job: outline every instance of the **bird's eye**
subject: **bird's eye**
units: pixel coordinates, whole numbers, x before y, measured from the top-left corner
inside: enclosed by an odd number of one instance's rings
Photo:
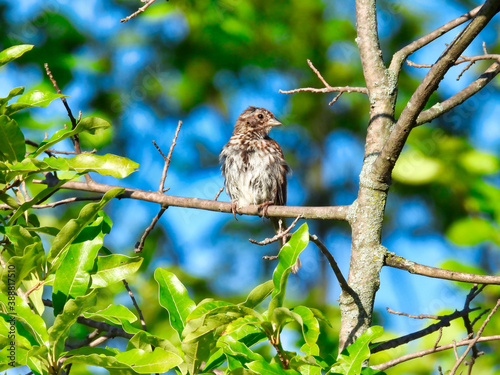
[[[264,117],[261,113],[260,115],[259,113],[258,118],[262,120]]]

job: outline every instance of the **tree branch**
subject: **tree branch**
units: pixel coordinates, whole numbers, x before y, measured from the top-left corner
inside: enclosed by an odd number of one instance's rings
[[[445,345],[435,347],[417,352],[405,355],[383,363],[376,365],[370,367],[377,370],[383,371],[389,368],[410,360],[428,355],[434,353],[446,350],[453,349],[454,345],[455,347],[469,345],[474,339],[464,339],[457,342]],[[480,342],[495,341],[500,340],[500,335],[490,336],[481,337],[476,341]]]
[[[324,85],[326,87],[321,89],[306,87],[308,88],[302,88],[291,90],[279,90],[280,93],[288,94],[292,94],[300,92],[326,93],[335,92],[340,93],[328,104],[331,105],[334,103],[340,98],[341,94],[345,92],[349,93],[354,92],[359,93],[368,94],[368,89],[365,87],[352,87],[348,86],[340,87],[333,87],[326,81],[318,70],[312,63],[308,58],[307,62],[309,66]]]
[[[417,118],[427,102],[431,94],[435,92],[444,76],[466,48],[484,28],[492,18],[500,9],[500,2],[497,0],[487,0],[474,18],[456,38],[444,52],[429,71],[415,91],[402,112],[383,148],[373,166],[380,182],[389,182],[392,170],[412,128],[416,125]]]
[[[500,305],[500,299],[498,299],[495,306],[491,311],[488,316],[483,323],[477,333],[475,338],[470,341],[466,349],[460,358],[458,358],[451,371],[450,375],[454,375],[456,372],[458,368],[465,358],[473,346],[477,343],[481,336],[486,326],[489,322],[492,316],[497,310]]]
[[[416,40],[403,48],[394,54],[389,67],[395,76],[398,76],[404,62],[409,56],[419,49],[425,46],[451,30],[470,20],[478,13],[482,6],[478,6],[469,12],[455,19],[436,29],[430,33]]]
[[[154,192],[130,188],[125,188],[125,192],[118,198],[128,198],[157,203],[165,207],[171,206],[200,209],[221,212],[232,213],[230,203],[196,198],[179,197],[163,194],[157,191]],[[269,206],[267,214],[268,217],[278,217],[295,218],[300,215],[305,219],[321,219],[340,220],[347,221],[347,213],[350,206],[301,207],[299,206]],[[102,184],[92,181],[90,183],[75,181],[68,181],[59,188],[64,189],[93,192],[98,193],[105,193],[110,190],[116,188],[124,188],[119,186]],[[248,215],[259,216],[260,214],[258,205],[252,205],[238,209],[238,213]],[[41,180],[33,180],[34,183],[53,184],[53,181]]]
[[[403,336],[380,343],[374,343],[375,347],[370,350],[372,354],[382,351],[397,347],[426,336],[444,327],[450,326],[451,321],[465,316],[479,308],[475,308],[473,309],[466,309],[459,311],[455,311],[454,313],[447,315],[438,317],[439,322],[432,324],[427,327],[423,329]]]
[[[444,101],[436,104],[432,107],[420,113],[416,121],[416,126],[429,122],[446,113],[464,102],[482,89],[495,77],[500,73],[500,62],[496,61],[477,79],[470,84],[465,88],[456,94]]]
[[[141,7],[135,12],[125,18],[121,19],[120,22],[123,23],[124,23],[135,17],[146,10],[149,6],[153,4],[156,0],[149,0],[145,5]]]
[[[429,277],[463,282],[483,284],[487,284],[500,285],[500,276],[484,275],[480,275],[448,270],[424,265],[408,260],[393,253],[387,251],[383,265],[407,271],[410,273]]]

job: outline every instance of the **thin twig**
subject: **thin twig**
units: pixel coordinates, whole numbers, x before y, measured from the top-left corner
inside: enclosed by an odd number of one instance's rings
[[[339,267],[333,256],[327,248],[319,239],[316,235],[310,235],[310,240],[317,245],[320,250],[325,256],[329,262],[330,265],[337,279],[342,290],[347,293],[352,294],[353,292],[351,288],[348,284]]]
[[[342,96],[343,92],[341,92],[337,94],[331,102],[330,101],[328,105],[330,106],[333,105],[337,100],[338,102],[338,99]]]
[[[48,149],[44,151],[47,155],[52,156],[54,156],[50,154],[74,155],[78,153],[75,151],[61,151],[52,149]],[[25,139],[25,143],[32,146],[37,147],[39,147],[39,143],[33,141],[28,139]],[[97,149],[93,149],[92,151],[85,151],[81,153],[86,153],[93,154],[97,152]]]
[[[440,327],[438,331],[438,336],[433,347],[435,349],[437,348],[442,337],[443,329],[443,327]]]
[[[125,18],[124,18],[119,21],[122,23],[124,23],[135,17],[146,10],[149,6],[153,4],[156,0],[150,0],[142,7],[141,7],[135,12]]]
[[[481,326],[476,335],[469,343],[467,347],[461,357],[457,360],[452,369],[450,373],[450,375],[454,375],[456,372],[458,368],[469,352],[473,346],[477,343],[481,336],[486,326],[489,322],[492,316],[497,310],[500,305],[500,299],[498,299],[496,303],[496,304],[487,317]]]
[[[141,325],[144,331],[147,331],[146,324],[141,310],[135,298],[133,293],[130,288],[127,281],[124,278],[122,281],[134,305],[134,306],[138,313],[140,319]]]
[[[318,70],[308,58],[307,63],[311,69],[324,85],[326,87],[321,89],[311,88],[302,88],[291,90],[279,90],[280,93],[291,94],[301,92],[327,93],[334,92],[338,92],[334,99],[329,103],[330,106],[336,102],[341,96],[345,92],[349,93],[354,92],[362,93],[368,95],[368,89],[365,87],[351,87],[347,86],[343,87],[333,87],[326,81]]]
[[[275,242],[284,237],[294,228],[298,221],[298,220],[302,218],[302,215],[299,215],[285,231],[280,232],[273,237],[271,238],[267,238],[260,242],[252,239],[249,239],[250,242],[254,244],[262,246]]]
[[[451,314],[438,317],[439,322],[432,324],[425,328],[415,332],[393,339],[384,342],[378,343],[374,343],[375,346],[371,349],[371,353],[376,353],[382,351],[394,348],[400,346],[428,335],[440,329],[440,328],[450,326],[451,321],[452,321],[479,309],[479,308],[465,309],[460,311],[456,311]]]
[[[325,87],[329,88],[331,87],[322,76],[319,71],[315,67],[309,59],[307,59],[307,62],[309,66],[325,86]]]
[[[75,119],[65,97],[61,96],[61,100],[63,104],[66,109],[67,113],[72,125],[72,129],[76,128],[81,118],[81,111],[80,111],[78,120]],[[63,95],[49,67],[48,63],[45,63],[44,65],[46,73],[58,94]],[[80,145],[79,138],[78,134],[75,134],[71,139],[74,147],[77,154],[81,154],[82,153]],[[88,172],[84,176],[87,183],[93,181]]]
[[[395,366],[399,364],[410,360],[428,355],[434,353],[446,350],[452,349],[455,344],[448,344],[446,345],[440,346],[405,355],[377,365],[371,366],[374,369],[382,371]],[[496,341],[500,340],[500,335],[493,336],[489,336],[481,337],[476,341],[479,342]],[[456,346],[463,346],[467,345],[473,341],[473,339],[464,339],[455,343]]]
[[[409,317],[415,319],[431,319],[438,320],[442,318],[440,317],[435,315],[421,314],[417,316],[418,315],[413,315],[402,312],[394,311],[388,307],[386,308],[387,312],[388,312],[392,314],[404,316]]]
[[[220,189],[216,195],[214,199],[214,201],[217,201],[218,198],[223,191],[224,191],[225,187],[224,186],[221,188]]]
[[[165,156],[154,140],[153,143],[157,149],[164,159],[165,163],[164,162],[164,167],[162,172],[162,176],[160,182],[159,189],[157,189],[161,192],[165,192],[164,186],[167,175],[168,169],[171,161],[171,157],[173,152],[180,129],[182,125],[182,121],[179,121],[178,124],[177,128],[175,132],[173,140],[167,156]]]
[[[166,211],[167,207],[162,207],[158,213],[153,219],[150,225],[147,227],[142,236],[139,243],[136,245],[135,249],[135,253],[141,253],[144,247],[145,241],[147,237],[154,228],[156,224],[163,214]]]
[[[43,209],[56,207],[60,205],[81,201],[94,201],[102,199],[102,196],[96,196],[94,197],[75,197],[69,198],[54,202],[51,203],[34,205],[30,208],[34,209]],[[12,207],[9,206],[5,204],[0,204],[0,210],[12,210]]]

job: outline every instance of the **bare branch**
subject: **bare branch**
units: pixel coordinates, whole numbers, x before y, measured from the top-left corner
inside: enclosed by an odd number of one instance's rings
[[[395,75],[399,75],[403,63],[411,54],[430,43],[451,30],[475,17],[481,8],[480,5],[469,12],[449,22],[406,46],[394,54],[389,68]]]
[[[326,93],[335,92],[340,92],[329,104],[330,105],[334,104],[340,97],[344,92],[350,93],[353,92],[368,94],[368,89],[365,87],[351,87],[347,86],[341,87],[333,87],[329,84],[326,81],[316,67],[312,63],[308,58],[307,63],[311,69],[325,86],[326,87],[322,89],[312,88],[301,88],[287,91],[283,90],[279,90],[280,93],[288,94],[292,94],[300,92]]]
[[[500,285],[500,276],[484,275],[480,275],[453,271],[419,264],[396,255],[393,253],[387,252],[384,262],[384,265],[404,270],[414,274],[436,278],[462,282],[488,284]]]
[[[135,17],[146,10],[149,6],[153,4],[156,0],[149,0],[145,5],[141,7],[135,12],[125,18],[121,19],[120,22],[123,23],[124,23]]]
[[[232,213],[230,203],[196,198],[179,197],[163,194],[158,191],[154,192],[130,188],[125,188],[125,192],[118,198],[128,198],[157,203],[163,206],[170,206],[201,209],[220,212]],[[267,217],[278,217],[295,218],[300,215],[305,219],[342,220],[347,222],[347,214],[350,206],[301,207],[299,206],[281,206],[273,205],[268,208]],[[103,184],[93,181],[89,183],[77,181],[70,181],[61,185],[61,189],[65,189],[103,193],[115,188],[123,188],[119,186]],[[247,215],[260,216],[259,208],[258,204],[240,208],[238,213]],[[33,180],[34,183],[53,184],[53,181],[43,180]]]
[[[162,207],[158,213],[153,219],[150,225],[147,227],[142,236],[139,243],[136,245],[135,249],[135,253],[141,253],[144,247],[145,241],[147,237],[154,228],[158,221],[166,210],[167,209],[166,207]]]
[[[429,98],[436,90],[440,82],[453,64],[458,59],[465,49],[485,27],[491,19],[500,9],[500,3],[496,0],[487,0],[474,18],[456,38],[444,52],[429,71],[417,88],[403,110],[384,146],[373,165],[373,169],[378,176],[379,182],[389,182],[392,170],[412,128],[416,125],[417,118],[427,102]]]
[[[474,308],[472,309],[465,309],[460,311],[456,311],[451,314],[438,317],[439,322],[432,324],[427,327],[423,329],[403,336],[380,343],[374,343],[376,346],[370,352],[375,353],[393,348],[400,346],[428,335],[442,328],[450,325],[451,321],[462,317],[469,314],[471,312],[480,309],[478,308]]]
[[[364,87],[357,87],[343,86],[338,87],[332,87],[317,89],[319,88],[309,88],[311,87],[288,90],[279,90],[280,93],[288,94],[292,94],[300,92],[326,93],[335,92],[345,92],[350,93],[355,92],[357,93],[368,94],[368,90]]]
[[[302,215],[299,215],[292,223],[287,229],[282,232],[277,233],[274,237],[270,238],[266,238],[265,240],[261,241],[260,242],[252,239],[249,239],[250,242],[254,244],[262,246],[275,242],[284,237],[287,236],[290,231],[294,228],[298,221],[298,220],[302,218]]]
[[[474,95],[482,89],[494,78],[500,73],[500,62],[496,61],[476,80],[470,84],[465,88],[456,94],[444,101],[435,105],[427,110],[420,113],[416,121],[416,126],[429,122],[446,113]]]
[[[224,186],[221,188],[220,189],[214,198],[214,201],[217,201],[218,198],[223,191],[224,191],[225,187]]]
[[[477,343],[481,336],[486,326],[489,322],[492,316],[497,310],[500,305],[500,299],[498,299],[495,306],[487,317],[478,331],[475,338],[470,341],[466,349],[462,355],[456,362],[451,371],[450,375],[454,375],[456,372],[458,368],[467,355],[468,353],[471,349]]]
[[[402,312],[395,311],[387,307],[386,310],[390,313],[396,315],[404,316],[415,319],[431,319],[438,320],[442,318],[440,317],[435,315],[421,314],[417,316],[418,315],[413,315]]]
[[[130,288],[127,281],[124,278],[122,281],[132,301],[132,302],[138,313],[142,327],[144,331],[147,331],[147,329],[145,321],[141,310],[135,298],[133,293]]]
[[[172,155],[180,129],[182,125],[182,121],[179,121],[178,124],[176,131],[173,138],[172,143],[167,156],[165,156],[159,147],[154,140],[152,141],[154,145],[158,151],[164,159],[164,167],[162,172],[162,176],[160,182],[159,189],[157,189],[161,192],[164,192],[165,190],[164,186],[167,175],[168,170],[171,160]]]
[[[413,353],[408,354],[394,359],[371,367],[371,368],[382,371],[395,366],[399,364],[410,360],[428,355],[434,353],[446,350],[452,349],[454,345],[459,346],[463,346],[468,345],[475,339],[464,339],[459,341],[454,344],[453,343],[428,349]],[[481,342],[496,341],[500,340],[500,335],[493,336],[489,336],[481,337],[476,342]]]
[[[80,110],[78,120],[75,119],[65,97],[63,96],[60,98],[66,110],[72,125],[72,129],[75,129],[79,122],[82,114]],[[50,71],[48,63],[45,63],[44,65],[46,73],[58,94],[62,94],[62,93],[51,71]],[[79,140],[79,135],[75,134],[71,139],[74,147],[77,154],[81,154],[82,153]],[[87,182],[93,181],[88,172],[83,176]]]

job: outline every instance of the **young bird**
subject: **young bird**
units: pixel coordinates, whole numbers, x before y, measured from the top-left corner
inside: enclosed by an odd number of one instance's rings
[[[250,106],[240,114],[236,122],[232,136],[219,155],[222,173],[225,178],[225,189],[231,200],[233,214],[236,219],[236,209],[253,204],[260,205],[263,210],[263,217],[267,212],[268,205],[285,205],[287,198],[287,175],[290,170],[286,162],[282,151],[278,143],[269,137],[268,134],[272,128],[281,125],[270,110]],[[274,228],[278,233],[286,229],[285,219],[272,217],[271,221]],[[301,262],[298,259],[292,270],[293,274],[297,272]],[[280,249],[284,242],[280,239]]]

